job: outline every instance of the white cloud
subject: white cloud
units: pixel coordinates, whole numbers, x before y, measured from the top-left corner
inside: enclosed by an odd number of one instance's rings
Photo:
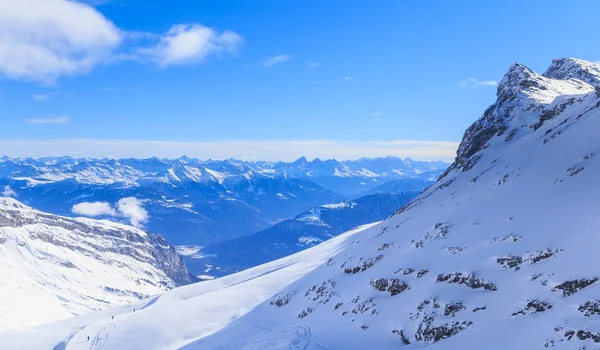
[[[115,216],[116,214],[115,210],[112,208],[108,202],[83,202],[77,204],[73,206],[71,210],[74,214],[92,217],[103,216]]]
[[[33,97],[34,100],[40,102],[45,102],[49,100],[49,95],[45,94],[34,94]]]
[[[82,202],[73,206],[71,210],[74,214],[90,217],[107,216],[118,216],[127,218],[132,226],[141,227],[148,219],[148,214],[141,201],[134,197],[127,197],[119,200],[116,204],[114,209],[108,202]]]
[[[52,140],[0,140],[0,148],[4,154],[14,157],[29,157],[60,156],[68,155],[76,157],[118,158],[127,157],[156,157],[175,158],[185,155],[202,159],[225,159],[231,157],[252,160],[294,160],[301,156],[325,158],[334,158],[342,160],[355,159],[362,157],[377,157],[388,156],[409,157],[421,160],[453,160],[459,143],[450,141],[420,141],[406,140],[384,141],[346,141],[324,140],[290,140],[256,141],[235,140],[227,141],[186,142],[168,141],[114,140],[79,139],[56,139]]]
[[[279,55],[267,58],[266,60],[262,62],[262,65],[268,68],[278,64],[284,63],[285,62],[291,60],[292,56],[287,54],[281,54],[283,55]]]
[[[116,26],[91,6],[71,1],[61,0],[0,0],[0,73],[11,79],[20,79],[47,82],[51,82],[62,75],[73,75],[89,71],[95,65],[107,59],[113,50],[121,43],[122,33]]]
[[[70,118],[67,116],[61,116],[63,117],[43,118],[35,118],[27,119],[27,122],[33,124],[63,124],[69,122]]]
[[[140,227],[147,222],[148,218],[148,213],[144,208],[141,201],[134,197],[127,197],[129,198],[124,198],[118,201],[116,205],[117,209],[122,216],[129,218],[131,225],[136,227]]]
[[[91,5],[99,5],[108,2],[107,0],[88,0],[79,2],[68,0],[0,0],[0,75],[9,78],[53,84],[60,76],[70,76],[85,73],[101,63],[114,63],[125,60],[152,62],[164,67],[168,65],[197,63],[209,56],[234,53],[244,39],[238,34],[231,31],[218,32],[200,24],[181,24],[175,25],[163,35],[132,30],[128,31],[121,30]],[[137,41],[143,41],[149,45],[142,48]]]
[[[371,112],[371,116],[380,116],[385,115],[385,113],[381,111],[377,111],[372,113]]]
[[[243,42],[243,38],[235,32],[229,31],[218,33],[213,29],[197,24],[191,25],[175,25],[165,33],[153,47],[145,48],[138,50],[142,58],[147,58],[161,66],[187,64],[200,62],[210,55],[225,54],[230,54],[235,53],[239,45]]]
[[[305,64],[310,68],[319,68],[320,66],[320,64],[316,62],[309,61]]]
[[[490,87],[494,87],[498,85],[498,82],[494,80],[490,80],[480,81],[474,78],[469,78],[459,82],[459,86],[463,88],[471,88]]]
[[[354,81],[357,79],[351,76],[346,76],[345,79],[345,81]]]
[[[4,189],[2,193],[2,196],[7,197],[12,197],[16,196],[16,192],[8,185],[4,186]]]

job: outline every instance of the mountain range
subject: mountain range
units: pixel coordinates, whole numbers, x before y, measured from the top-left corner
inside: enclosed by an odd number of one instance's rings
[[[132,349],[386,349],[405,348],[452,349],[593,349],[600,343],[600,289],[596,247],[600,244],[597,197],[600,171],[597,136],[600,131],[600,64],[562,57],[554,60],[545,73],[539,74],[520,64],[513,64],[498,86],[496,101],[466,130],[454,161],[437,182],[381,223],[363,226],[288,257],[215,280],[177,288],[155,298],[133,304],[143,310],[132,314],[130,305],[14,333],[0,333],[0,348],[37,349],[123,348]]]
[[[2,157],[0,161],[0,191],[38,209],[62,216],[87,216],[133,224],[160,234],[173,245],[206,245],[258,232],[318,205],[337,203],[347,199],[350,194],[369,190],[389,181],[402,180],[403,184],[394,187],[395,191],[422,190],[431,184],[449,164],[442,162],[420,162],[392,157],[345,162],[316,159],[310,162],[303,157],[292,163],[278,162],[250,162],[231,159],[220,161],[211,160],[205,161],[184,157],[177,159],[77,159],[69,157],[59,157],[35,159]],[[137,202],[136,213],[124,213],[117,208],[123,198],[135,198]]]

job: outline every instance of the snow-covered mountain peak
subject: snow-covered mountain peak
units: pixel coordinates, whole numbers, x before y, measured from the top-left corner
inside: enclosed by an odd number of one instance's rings
[[[577,79],[593,86],[597,86],[600,85],[600,64],[573,58],[558,58],[553,60],[550,66],[543,75],[545,77],[562,80],[573,79]]]
[[[22,203],[12,198],[8,197],[0,197],[0,210],[24,210],[31,209]]]
[[[587,70],[583,68],[595,65],[586,61],[586,65],[579,63],[584,61],[564,59],[553,60],[553,63],[547,71],[548,74],[541,75],[521,64],[513,63],[504,77],[498,86],[497,95],[498,102],[513,102],[521,98],[526,98],[528,104],[534,103],[545,104],[551,104],[557,96],[564,95],[574,95],[586,93],[594,89],[587,81],[594,81],[592,72],[585,76],[587,80],[573,79],[583,75]]]
[[[442,177],[453,169],[458,168],[468,170],[477,162],[479,152],[490,146],[490,141],[495,138],[502,138],[504,142],[509,142],[514,139],[537,130],[545,123],[555,124],[562,121],[555,117],[567,110],[578,110],[581,114],[594,107],[600,93],[589,82],[594,83],[599,75],[599,66],[593,63],[574,59],[559,58],[555,60],[545,74],[541,75],[518,63],[513,64],[498,86],[497,101],[487,109],[481,117],[467,129],[457,152],[457,157],[455,161]]]

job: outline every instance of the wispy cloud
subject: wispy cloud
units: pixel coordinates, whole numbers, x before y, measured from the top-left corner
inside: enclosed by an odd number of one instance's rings
[[[12,197],[16,196],[16,192],[8,185],[5,185],[3,190],[2,192],[2,196],[7,197]]]
[[[320,63],[309,61],[307,63],[306,61],[306,66],[310,68],[319,68],[321,66]]]
[[[385,115],[385,113],[381,111],[377,111],[370,114],[372,116],[381,116]]]
[[[354,81],[357,79],[354,77],[350,76],[346,76],[345,79],[345,81]]]
[[[31,124],[63,124],[69,122],[70,118],[71,117],[65,116],[61,116],[63,117],[42,118],[35,118],[27,119],[26,121]]]
[[[199,24],[191,25],[176,25],[170,28],[159,40],[155,45],[136,50],[139,56],[134,55],[133,59],[147,59],[163,67],[174,65],[190,64],[200,62],[212,55],[227,54],[232,54],[236,52],[239,45],[243,42],[243,38],[237,33],[230,31],[225,31],[220,33],[213,29]]]
[[[268,68],[288,61],[292,59],[292,56],[288,54],[280,54],[282,55],[273,56],[268,58],[262,62],[263,66]]]
[[[49,101],[49,95],[45,94],[34,94],[33,97],[34,100],[40,102],[45,102]]]
[[[498,85],[498,82],[495,80],[487,80],[481,81],[477,79],[473,78],[469,78],[459,82],[459,86],[463,88],[473,88],[490,87],[494,87]]]
[[[232,157],[241,159],[274,160],[294,160],[301,156],[325,158],[334,158],[342,160],[367,157],[397,156],[425,160],[453,160],[459,142],[445,141],[420,141],[406,140],[384,141],[347,141],[325,140],[291,140],[251,141],[243,140],[192,142],[123,140],[69,139],[56,139],[54,140],[0,140],[0,149],[8,156],[26,156],[37,157],[66,155],[82,157],[109,157],[113,158],[130,157],[158,157],[175,158],[185,155],[202,159],[224,159]]]

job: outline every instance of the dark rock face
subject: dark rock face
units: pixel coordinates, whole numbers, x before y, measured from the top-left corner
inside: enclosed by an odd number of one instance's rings
[[[355,274],[366,270],[373,266],[373,265],[384,257],[384,255],[379,255],[376,257],[367,259],[361,262],[356,266],[352,267],[348,267],[344,268],[344,272],[348,274]]]
[[[420,325],[415,335],[415,339],[427,343],[434,343],[441,340],[445,339],[457,334],[461,331],[472,325],[472,321],[456,321],[436,326],[432,326],[433,319],[429,320],[429,319],[424,322],[425,323]]]
[[[455,317],[456,313],[465,309],[465,306],[460,302],[455,302],[453,303],[447,304],[445,307],[444,315],[446,316],[450,316]]]
[[[459,272],[452,274],[441,274],[437,276],[436,282],[441,283],[443,282],[453,284],[462,284],[472,289],[477,289],[482,288],[489,291],[496,291],[497,289],[495,284],[484,280],[480,278],[475,274],[466,274]]]
[[[392,297],[410,288],[408,284],[398,279],[391,279],[379,278],[381,279],[373,280],[370,282],[373,287],[378,290],[383,292],[388,291]]]
[[[520,265],[523,263],[523,259],[519,256],[515,256],[509,255],[510,256],[506,256],[497,258],[497,263],[501,265],[503,267],[507,269],[511,269],[516,271],[520,269]]]
[[[572,295],[584,288],[589,286],[597,282],[599,278],[593,277],[594,278],[584,279],[572,280],[564,282],[556,286],[551,290],[554,292],[561,291],[563,296],[564,297]]]
[[[583,313],[587,317],[595,315],[600,315],[600,300],[595,300],[591,301],[588,301],[585,303],[579,306],[578,310]]]
[[[391,332],[398,335],[401,337],[403,344],[408,345],[412,344],[411,343],[407,337],[406,338],[405,331],[403,330],[399,330],[395,329]]]
[[[184,261],[183,261],[182,257],[177,254],[175,248],[169,245],[163,237],[157,234],[149,233],[148,238],[150,242],[155,249],[150,251],[153,257],[155,257],[157,263],[164,272],[178,285],[184,285],[192,282],[191,278]]]
[[[532,314],[539,313],[546,311],[552,308],[553,307],[549,302],[537,300],[538,299],[533,299],[535,300],[528,300],[526,307],[523,309],[513,313],[511,316],[524,315],[528,313]]]
[[[564,336],[566,340],[571,341],[574,336],[578,339],[584,341],[590,339],[595,343],[599,343],[600,341],[600,333],[592,332],[588,330],[579,330],[577,331],[573,330],[569,330],[564,333]]]

